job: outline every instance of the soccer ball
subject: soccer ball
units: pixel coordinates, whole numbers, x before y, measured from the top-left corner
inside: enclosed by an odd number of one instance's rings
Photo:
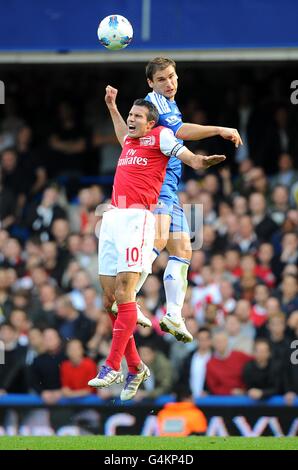
[[[122,49],[128,46],[132,40],[133,34],[133,29],[131,23],[124,17],[120,15],[109,15],[102,20],[99,25],[97,33],[100,43],[105,47],[110,50],[117,50]]]

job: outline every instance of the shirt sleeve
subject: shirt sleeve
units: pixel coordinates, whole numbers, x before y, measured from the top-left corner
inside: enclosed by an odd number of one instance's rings
[[[173,133],[173,131],[167,128],[165,128],[161,130],[160,135],[160,149],[163,154],[169,157],[173,157],[172,156],[176,157],[178,156],[186,150],[186,147],[181,144],[176,138]]]
[[[172,114],[164,115],[160,115],[159,120],[159,125],[165,126],[173,131],[173,132],[175,136],[177,132],[183,124],[183,123],[180,117],[176,115],[171,113]]]

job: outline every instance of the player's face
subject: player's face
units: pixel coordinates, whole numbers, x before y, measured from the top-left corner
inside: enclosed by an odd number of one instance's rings
[[[152,81],[149,79],[147,80],[150,87],[156,92],[164,96],[168,99],[173,100],[176,94],[178,86],[178,77],[176,73],[175,68],[171,65],[163,70],[159,70],[154,73]]]
[[[146,135],[155,125],[155,121],[148,121],[148,111],[146,107],[134,105],[131,109],[128,116],[127,120],[128,132],[129,137],[138,138]]]

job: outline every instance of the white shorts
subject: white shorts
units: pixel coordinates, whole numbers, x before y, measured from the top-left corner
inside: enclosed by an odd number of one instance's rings
[[[98,256],[99,274],[113,276],[120,272],[144,272],[151,273],[152,261],[151,261],[154,244],[155,234],[155,217],[150,211],[141,209],[122,209],[114,208],[104,213],[100,230]]]

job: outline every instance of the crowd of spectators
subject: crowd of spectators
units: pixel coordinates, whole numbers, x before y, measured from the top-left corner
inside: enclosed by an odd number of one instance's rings
[[[223,395],[246,395],[257,400],[281,393],[289,405],[298,394],[298,367],[291,358],[293,351],[291,345],[298,335],[298,174],[295,164],[298,154],[291,110],[272,96],[265,109],[273,114],[266,125],[262,122],[264,102],[253,101],[253,88],[240,87],[232,100],[231,96],[218,124],[238,127],[245,145],[235,152],[232,147],[215,139],[190,144],[196,152],[227,153],[227,164],[217,171],[204,173],[186,170],[180,190],[180,200],[186,205],[188,217],[193,217],[195,204],[203,204],[204,219],[202,248],[194,251],[189,271],[189,285],[183,310],[187,327],[195,339],[192,343],[182,344],[160,330],[158,321],[165,312],[165,299],[162,280],[168,257],[165,250],[158,258],[137,300],[152,322],[153,328],[137,327],[135,335],[142,359],[150,367],[152,374],[135,399],[147,399],[174,392],[177,384],[186,383],[195,398],[208,394]],[[0,393],[38,393],[49,404],[55,403],[62,397],[76,397],[95,392],[86,385],[106,355],[111,341],[111,325],[102,305],[102,294],[97,277],[97,238],[100,221],[95,209],[109,200],[111,188],[108,184],[82,183],[82,176],[112,175],[120,151],[107,119],[102,118],[101,127],[89,94],[85,113],[78,119],[80,109],[71,101],[60,101],[53,130],[47,133],[42,146],[36,144],[44,131],[45,123],[36,121],[32,124],[16,108],[16,100],[9,98],[0,122],[0,339],[5,345],[5,364],[0,366]],[[208,123],[208,112],[189,100],[183,108],[189,122]],[[99,396],[106,399],[120,392],[116,389],[98,391]],[[100,151],[99,158],[94,160],[95,153]]]

